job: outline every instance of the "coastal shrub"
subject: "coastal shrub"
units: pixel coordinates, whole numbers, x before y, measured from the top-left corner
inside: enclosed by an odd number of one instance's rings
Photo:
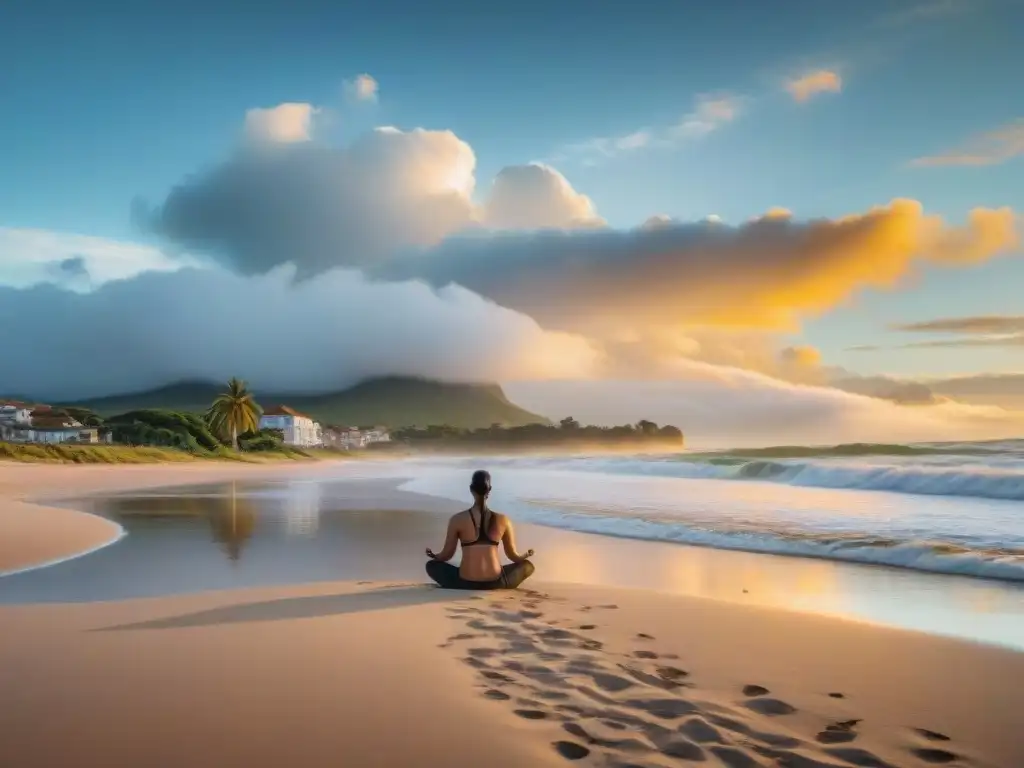
[[[186,452],[170,448],[136,447],[117,445],[22,444],[0,442],[0,460],[29,462],[96,464],[133,464],[192,461],[198,458]]]
[[[140,409],[111,417],[107,422],[115,441],[137,445],[174,445],[185,450],[204,451],[216,451],[223,445],[213,434],[202,418],[194,414],[158,409]],[[170,435],[175,435],[172,442]]]

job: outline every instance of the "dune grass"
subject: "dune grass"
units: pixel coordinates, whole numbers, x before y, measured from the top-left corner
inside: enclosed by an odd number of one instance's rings
[[[55,444],[49,445],[0,442],[0,461],[13,461],[29,463],[123,464],[175,463],[201,461],[238,461],[250,463],[262,463],[284,459],[301,460],[314,460],[319,457],[307,452],[289,448],[279,451],[255,452],[237,452],[227,448],[212,452],[195,453],[172,448],[145,446]]]

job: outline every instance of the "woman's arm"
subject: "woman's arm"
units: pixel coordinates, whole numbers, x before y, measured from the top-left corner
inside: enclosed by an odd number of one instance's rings
[[[506,524],[505,531],[502,537],[503,548],[507,558],[514,563],[519,563],[524,561],[533,555],[533,550],[528,550],[525,555],[518,554],[512,522],[506,518]]]
[[[440,552],[435,554],[429,547],[426,551],[427,555],[433,559],[445,562],[449,561],[454,555],[456,551],[458,543],[458,530],[455,516],[453,516],[449,521],[444,544]]]

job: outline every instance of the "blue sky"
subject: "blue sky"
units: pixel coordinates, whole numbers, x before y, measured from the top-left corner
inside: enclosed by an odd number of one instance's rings
[[[0,11],[0,157],[0,227],[27,227],[144,242],[129,220],[130,202],[138,195],[158,202],[183,177],[218,162],[235,146],[245,110],[290,101],[323,105],[337,114],[338,140],[377,124],[452,130],[475,149],[481,187],[506,165],[542,159],[556,165],[614,227],[634,226],[656,212],[687,219],[716,214],[737,223],[776,205],[791,209],[798,218],[856,213],[899,196],[920,200],[928,211],[959,222],[974,205],[1024,207],[1024,166],[1019,158],[982,167],[910,167],[912,159],[957,150],[975,137],[1024,117],[1018,74],[1024,71],[1024,5],[1010,0],[876,0],[853,4],[818,0],[690,2],[602,3],[422,4],[393,0],[370,5],[309,2],[277,5],[180,2],[124,14],[93,3],[25,3]],[[855,305],[808,323],[803,337],[823,350],[826,361],[866,370],[929,374],[1021,369],[1022,349],[844,352],[848,345],[878,342],[885,323],[952,315],[1024,312],[1024,266],[1011,257],[973,269],[930,274],[911,292],[861,297]],[[662,131],[692,113],[699,95],[729,96],[740,108],[736,116],[700,139],[600,156],[574,147],[599,139]],[[797,103],[783,86],[787,79],[818,70],[837,72],[843,87]],[[377,105],[346,105],[342,82],[365,71],[381,84]]]

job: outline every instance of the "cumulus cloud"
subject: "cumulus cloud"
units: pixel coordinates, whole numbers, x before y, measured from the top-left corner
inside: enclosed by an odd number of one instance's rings
[[[680,223],[661,220],[628,232],[605,228],[591,200],[575,190],[560,173],[541,163],[504,169],[480,203],[476,202],[475,156],[470,146],[448,131],[376,129],[343,149],[310,142],[278,146],[269,152],[241,151],[208,173],[187,179],[147,219],[151,228],[183,248],[213,252],[242,273],[257,274],[290,261],[304,278],[337,266],[360,267],[379,279],[423,279],[438,287],[453,282],[560,329],[596,331],[596,326],[702,324],[707,325],[793,327],[801,316],[822,313],[865,288],[892,288],[919,264],[973,264],[1018,246],[1015,215],[1008,209],[972,211],[967,226],[953,227],[925,213],[917,202],[904,199],[845,218],[796,222],[789,211],[777,209],[737,227],[711,221]],[[732,113],[720,106],[707,112],[723,119]],[[496,237],[488,229],[510,230]]]
[[[40,286],[27,290],[0,288],[0,345],[11,360],[32,361],[30,365],[5,366],[1,389],[56,400],[139,390],[183,379],[225,380],[231,376],[242,376],[262,388],[298,392],[328,391],[378,375],[418,375],[447,380],[489,381],[519,378],[584,377],[590,374],[596,355],[588,342],[578,337],[544,331],[530,318],[496,306],[457,286],[434,291],[419,283],[371,283],[355,270],[331,270],[314,281],[295,282],[292,268],[282,267],[261,276],[243,276],[222,269],[184,270],[170,274],[151,273],[111,283],[89,293],[74,293],[55,286]]]
[[[1001,164],[1024,155],[1024,117],[993,130],[983,133],[971,138],[961,147],[934,155],[919,157],[911,162],[911,166],[922,167],[951,166],[988,166]]]
[[[786,82],[785,87],[793,99],[801,104],[818,95],[826,93],[839,93],[842,89],[842,78],[836,71],[822,69],[806,73],[798,77],[793,78]]]
[[[401,249],[436,244],[446,236],[467,226],[475,217],[471,195],[474,184],[475,155],[470,147],[451,132],[381,128],[364,135],[347,147],[337,148],[313,142],[277,146],[273,151],[255,152],[242,148],[222,164],[175,187],[161,206],[141,216],[149,229],[182,246],[212,252],[245,274],[259,273],[291,261],[304,277],[338,266],[363,266]]]
[[[311,137],[314,116],[320,111],[309,103],[283,103],[271,108],[255,108],[247,111],[244,123],[244,130],[247,140],[255,145],[280,143],[285,144],[309,141]]]
[[[589,197],[575,191],[563,175],[549,166],[535,163],[527,165],[506,167],[495,177],[483,214],[483,223],[492,229],[507,230],[590,227],[604,225]]]
[[[374,102],[378,99],[379,85],[377,80],[370,75],[365,73],[357,76],[351,80],[346,80],[343,85],[343,89],[347,98],[357,101],[370,102]]]
[[[246,142],[221,165],[182,181],[156,208],[140,208],[139,220],[176,250],[204,255],[207,268],[143,274],[81,240],[34,250],[51,283],[84,276],[99,288],[80,295],[53,285],[0,293],[0,341],[13,356],[32,354],[35,364],[6,370],[2,389],[56,399],[148,387],[186,378],[246,377],[262,389],[330,390],[372,375],[400,374],[469,380],[611,377],[618,381],[640,379],[617,421],[657,415],[658,420],[722,426],[721,435],[772,429],[749,414],[764,408],[796,429],[855,430],[898,423],[890,405],[815,385],[832,376],[808,347],[778,348],[776,333],[847,300],[861,288],[892,288],[918,265],[975,263],[1016,246],[1015,218],[1009,210],[978,210],[963,227],[952,227],[906,200],[844,218],[801,222],[779,209],[735,227],[712,219],[690,224],[659,216],[628,232],[608,228],[592,202],[555,169],[541,164],[510,167],[478,191],[473,150],[452,132],[380,128],[340,148],[313,140]],[[993,414],[923,409],[931,415],[910,425],[923,434],[943,420],[998,432],[1002,422]],[[41,305],[61,321],[59,333],[42,322],[26,333],[12,321]],[[144,254],[160,269],[175,269],[188,262],[142,246],[124,246],[136,261]],[[658,395],[663,413],[648,413],[645,396]],[[707,108],[708,119],[732,120],[724,107]],[[689,393],[699,398],[667,419]],[[127,279],[109,282],[115,264]],[[721,399],[731,391],[747,405]],[[722,406],[731,413],[709,418]]]
[[[827,387],[796,385],[753,372],[693,362],[685,380],[628,381],[622,380],[561,381],[540,383],[524,381],[506,385],[507,395],[522,406],[548,416],[571,415],[581,421],[602,424],[630,423],[641,417],[684,427],[692,446],[733,446],[757,444],[870,442],[879,440],[908,441],[1014,437],[1024,425],[1024,418],[1000,409],[947,403],[926,408],[912,408]]]

